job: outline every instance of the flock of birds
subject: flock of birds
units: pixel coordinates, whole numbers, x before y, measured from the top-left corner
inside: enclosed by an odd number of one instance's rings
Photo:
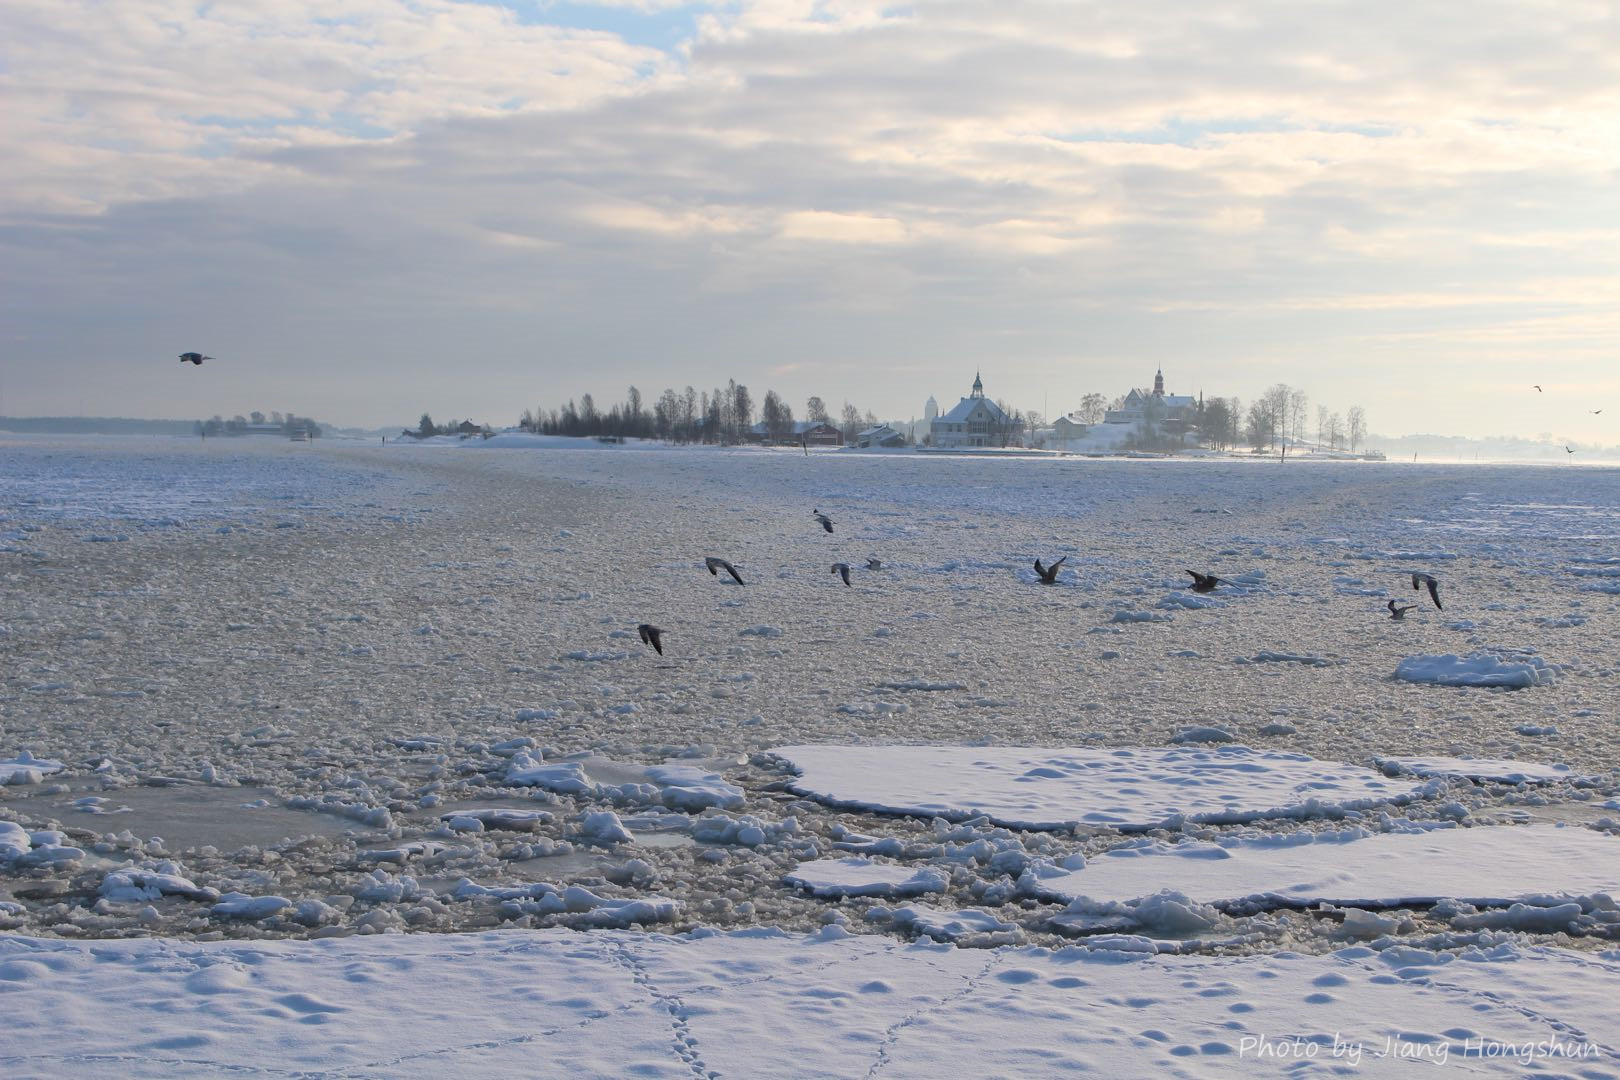
[[[1565,447],[1566,453],[1572,458],[1576,450],[1566,444]],[[1603,408],[1592,410],[1588,410],[1589,414],[1594,416],[1603,414]],[[1538,384],[1531,384],[1539,393],[1544,393],[1542,386]]]
[[[1187,569],[1186,573],[1194,579],[1189,587],[1193,593],[1207,594],[1214,591],[1220,585],[1233,583],[1217,576]],[[1443,610],[1439,594],[1439,582],[1433,575],[1422,572],[1411,572],[1412,590],[1426,589],[1437,610]],[[723,571],[741,586],[747,584],[734,565],[724,558],[709,555],[703,562],[710,575],[717,577]],[[1048,565],[1036,558],[1033,565],[1039,584],[1057,585],[1059,571],[1067,557],[1063,556]],[[664,654],[662,629],[650,623],[641,623],[636,628],[641,641],[655,650],[660,657]],[[1392,620],[1401,621],[1408,612],[1416,608],[1418,604],[1399,604],[1392,599],[1386,603]],[[846,587],[851,586],[849,563],[839,562],[831,565],[831,572],[841,578]],[[834,533],[833,520],[818,509],[812,515],[826,532]],[[865,565],[868,570],[881,570],[883,564],[878,558],[868,558]]]

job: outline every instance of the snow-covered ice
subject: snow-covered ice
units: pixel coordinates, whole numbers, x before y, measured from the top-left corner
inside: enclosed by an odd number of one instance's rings
[[[1550,684],[1556,680],[1554,669],[1538,656],[1517,651],[1507,652],[1479,650],[1464,656],[1450,654],[1409,656],[1396,665],[1395,677],[1408,682],[1436,684],[1446,686],[1523,688]]]
[[[1023,828],[1052,829],[1086,825],[1131,830],[1149,829],[1174,819],[1238,823],[1265,817],[1316,815],[1409,799],[1422,785],[1392,779],[1364,767],[1313,759],[1304,755],[1229,746],[1200,749],[1031,749],[991,747],[857,746],[778,746],[770,750],[799,772],[793,788],[834,805],[857,806],[890,813],[965,818],[982,815],[999,824]]]
[[[1377,764],[1387,772],[1396,775],[1406,773],[1416,776],[1449,776],[1517,784],[1551,782],[1571,779],[1575,775],[1567,765],[1496,759],[1457,758],[1432,756],[1393,756],[1377,758]],[[1519,730],[1519,734],[1556,734],[1556,731],[1534,730]]]
[[[1242,1041],[1281,1034],[1368,1039],[1367,1073],[1408,1074],[1370,1047],[1389,1033],[1460,1056],[1470,1038],[1595,1032],[1607,1056],[1586,1072],[1614,1074],[1614,913],[1592,859],[1552,859],[1560,843],[1612,844],[1620,828],[1619,487],[1606,469],[1175,461],[1011,460],[623,446],[518,438],[419,446],[0,436],[0,756],[0,839],[0,931],[7,1011],[4,1075],[178,1075],[236,1068],[361,1075],[514,1075],[539,1058],[580,1075],[768,1075],[785,1060],[842,1075],[952,1074],[965,1059],[985,1074],[1242,1075],[1288,1068]],[[1274,855],[1313,847],[1383,851],[1396,894],[1446,895],[1422,911],[1356,909],[1354,889],[1300,872],[1276,886],[1322,884],[1319,906],[1211,907],[1207,861],[1147,853],[1192,844]],[[1177,878],[1085,911],[1035,893],[1032,884],[1109,866],[1135,858]],[[785,877],[844,855],[941,888],[916,898],[816,895]],[[1570,824],[1483,892],[1454,873],[1459,844],[1531,840],[1530,822]],[[1511,694],[1390,678],[1401,663],[1449,656],[1464,674],[1535,682]],[[1383,600],[1408,597],[1414,568],[1439,576],[1447,609],[1390,621]],[[836,783],[817,793],[770,748],[817,747]],[[870,557],[885,565],[845,591],[826,566]],[[748,587],[720,584],[700,568],[711,553],[743,566]],[[1188,564],[1238,584],[1198,598],[1182,584]],[[1032,584],[1026,567],[1064,555],[1061,589]],[[1448,760],[1431,777],[1375,771],[1390,760]],[[634,638],[643,620],[665,628],[662,658]],[[1523,1072],[1516,1061],[1474,1058],[1479,1071]],[[839,523],[831,537],[808,516],[818,506]]]
[[[877,862],[867,858],[857,856],[833,859],[820,859],[800,864],[784,876],[784,881],[823,897],[856,896],[908,896],[943,891],[948,883],[948,874],[934,867],[914,868],[897,864]]]
[[[1137,900],[1167,888],[1199,902],[1233,906],[1246,901],[1300,905],[1324,902],[1379,907],[1430,903],[1449,898],[1477,905],[1504,905],[1530,897],[1620,893],[1620,838],[1576,826],[1529,825],[1439,829],[1371,834],[1354,829],[1349,835],[1300,833],[1177,843],[1146,840],[1091,857],[1082,869],[1028,874],[1026,887],[1052,897],[1107,902]]]
[[[616,931],[498,931],[463,935],[393,935],[314,941],[197,942],[169,939],[85,942],[0,936],[0,995],[12,1039],[0,1042],[0,1070],[11,1080],[205,1077],[241,1071],[401,1078],[555,1076],[752,1077],[1130,1076],[1279,1077],[1334,1070],[1340,1075],[1402,1077],[1458,1069],[1466,1076],[1568,1075],[1598,1080],[1620,1076],[1614,1003],[1620,996],[1620,956],[1504,944],[1451,951],[1353,946],[1331,954],[1196,959],[1117,950],[1003,948],[979,950],[839,932],[810,936],[765,931],[689,939]]]

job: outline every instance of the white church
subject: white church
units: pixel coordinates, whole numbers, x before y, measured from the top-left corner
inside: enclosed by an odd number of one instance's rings
[[[1020,433],[1020,426],[994,402],[985,397],[981,379],[977,373],[969,396],[962,398],[958,404],[948,412],[933,419],[930,426],[931,444],[936,448],[1000,447],[1015,443]]]

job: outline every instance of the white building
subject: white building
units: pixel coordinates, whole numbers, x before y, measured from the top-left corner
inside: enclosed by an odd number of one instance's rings
[[[1105,414],[1106,424],[1161,425],[1172,432],[1196,425],[1200,402],[1190,395],[1170,395],[1164,391],[1164,379],[1162,369],[1156,372],[1152,390],[1134,388],[1127,394],[1119,408],[1110,410]]]
[[[1016,443],[1021,428],[994,402],[985,397],[981,378],[977,374],[970,396],[961,399],[958,405],[934,419],[930,426],[931,441],[934,448],[1001,447]]]

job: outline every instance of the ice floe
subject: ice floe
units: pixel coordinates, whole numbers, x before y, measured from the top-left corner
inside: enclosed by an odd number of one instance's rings
[[[1325,903],[1386,907],[1454,899],[1477,905],[1500,905],[1536,897],[1620,893],[1620,838],[1580,827],[1530,825],[1441,828],[1415,832],[1326,834],[1300,832],[1259,837],[1183,842],[1139,841],[1090,858],[1080,870],[1037,868],[1027,872],[1019,884],[1033,893],[1052,898],[1107,903],[1134,901],[1169,888],[1199,903],[1258,907]]]
[[[1555,765],[1499,759],[1458,758],[1439,756],[1389,756],[1374,759],[1379,766],[1392,775],[1407,774],[1426,777],[1435,776],[1459,777],[1474,780],[1488,780],[1516,784],[1551,782],[1570,779],[1575,775],[1567,765]],[[1519,730],[1520,734],[1556,734],[1556,728],[1548,729]]]
[[[1505,652],[1480,650],[1461,657],[1453,654],[1425,654],[1406,657],[1396,666],[1395,677],[1404,681],[1448,686],[1524,688],[1552,684],[1556,678],[1554,668],[1538,656],[1519,651]]]
[[[863,857],[812,860],[801,864],[783,876],[784,882],[822,897],[861,896],[898,897],[944,891],[948,884],[948,875],[935,867],[912,867],[889,863],[881,863]]]
[[[40,783],[44,776],[59,771],[63,768],[63,762],[37,758],[25,749],[15,757],[9,760],[0,761],[0,785],[24,785]]]
[[[1235,823],[1271,816],[1322,816],[1412,796],[1422,788],[1418,782],[1394,780],[1368,768],[1233,745],[1207,748],[1165,749],[1052,749],[926,746],[784,746],[770,751],[798,770],[792,789],[827,803],[901,814],[961,818],[984,815],[998,824],[1022,828],[1053,829],[1084,825],[1141,831],[1177,819]]]

